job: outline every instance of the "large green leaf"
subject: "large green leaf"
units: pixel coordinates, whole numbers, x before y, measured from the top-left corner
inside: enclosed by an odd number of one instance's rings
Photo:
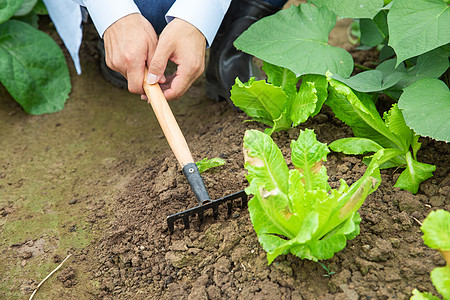
[[[388,15],[389,37],[389,44],[395,51],[397,55],[397,65],[404,60],[421,54],[450,42],[450,6],[441,0],[395,0]]]
[[[441,251],[450,251],[450,212],[441,209],[434,211],[430,212],[423,222],[420,228],[423,233],[423,237],[424,243],[429,247]]]
[[[318,6],[325,6],[334,11],[335,14],[341,17],[352,18],[373,18],[380,10],[384,4],[384,0],[310,0],[308,1]]]
[[[328,35],[336,23],[336,17],[334,13],[325,7],[318,8],[304,3],[297,6],[292,6],[273,15],[262,19],[255,23],[238,38],[234,43],[237,48],[270,63],[290,69],[298,76],[305,74],[326,74],[327,70],[345,77],[350,75],[353,69],[353,60],[350,54],[343,49],[328,45]]]
[[[373,19],[366,18],[360,19],[361,42],[362,44],[370,47],[374,47],[380,44],[384,43],[388,36],[387,19],[387,11],[380,11]]]
[[[398,72],[393,73],[386,76],[379,70],[371,70],[367,71],[361,72],[356,75],[349,78],[344,78],[338,75],[333,75],[333,78],[339,81],[344,83],[356,91],[368,93],[371,92],[377,92],[385,90],[393,86],[403,78],[403,74]]]
[[[437,79],[429,78],[424,78],[405,88],[399,100],[399,107],[402,111],[407,125],[413,129],[419,135],[424,136],[428,136],[435,139],[448,142],[450,134],[450,92],[445,83]]]
[[[436,166],[418,162],[418,161],[413,159],[411,152],[407,151],[406,154],[406,168],[400,175],[395,185],[394,186],[402,189],[407,190],[415,194],[419,188],[419,184],[423,181],[433,176],[432,172],[436,170]]]
[[[0,23],[2,23],[10,19],[19,8],[22,4],[24,0],[0,0]]]
[[[17,102],[23,107],[25,111],[31,114],[40,114],[54,112],[58,111],[62,109],[70,91],[71,87],[68,69],[64,56],[60,48],[49,36],[27,24],[19,21],[10,20],[0,25],[0,81]]]

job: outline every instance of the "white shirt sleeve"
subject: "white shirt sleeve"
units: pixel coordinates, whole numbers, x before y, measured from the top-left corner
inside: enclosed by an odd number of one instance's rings
[[[166,21],[169,22],[175,18],[183,19],[197,28],[205,36],[208,48],[211,45],[231,2],[231,0],[176,0],[166,15]]]
[[[107,28],[115,22],[125,16],[135,13],[141,13],[133,0],[82,0],[83,4],[87,9],[92,20],[100,36],[102,37]]]

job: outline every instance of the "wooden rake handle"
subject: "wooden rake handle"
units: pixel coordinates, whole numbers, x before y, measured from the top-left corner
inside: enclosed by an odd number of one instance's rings
[[[181,166],[182,167],[190,163],[194,163],[193,157],[183,134],[163,93],[158,83],[154,84],[150,84],[144,81],[144,89],[148,99],[148,103],[150,103],[158,121],[169,144],[169,145]]]
[[[198,170],[183,134],[182,133],[166,99],[158,83],[154,84],[148,84],[145,79],[143,86],[146,94],[160,125],[169,144],[173,152],[181,166],[184,174],[188,181],[200,205],[211,201],[209,194]]]

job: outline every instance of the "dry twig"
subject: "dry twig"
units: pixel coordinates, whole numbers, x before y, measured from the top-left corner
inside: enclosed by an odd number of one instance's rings
[[[57,267],[42,280],[36,288],[30,297],[29,300],[32,300],[34,296],[42,284],[54,273],[58,270],[71,255],[70,253]]]

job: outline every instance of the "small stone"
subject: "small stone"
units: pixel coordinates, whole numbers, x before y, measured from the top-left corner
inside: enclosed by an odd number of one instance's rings
[[[32,257],[32,252],[28,250],[26,250],[21,253],[21,258],[26,259],[28,259]]]
[[[234,212],[236,213],[233,213],[232,217],[234,218],[238,218],[240,215],[240,213],[238,212]]]
[[[67,203],[70,205],[76,204],[78,201],[78,199],[72,199]]]
[[[21,262],[21,266],[24,267],[26,266],[27,262],[28,261],[24,260]]]

